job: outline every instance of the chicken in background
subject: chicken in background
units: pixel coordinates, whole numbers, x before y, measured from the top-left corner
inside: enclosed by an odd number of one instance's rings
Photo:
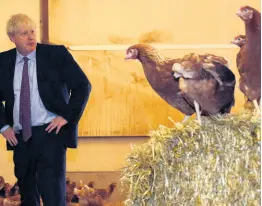
[[[5,197],[5,192],[6,194],[5,189],[5,180],[1,175],[0,178],[0,198],[3,197]]]
[[[259,115],[261,111],[260,107],[261,91],[261,16],[260,12],[253,8],[249,6],[244,6],[239,9],[236,14],[240,17],[243,21],[245,25],[245,30],[246,42],[241,48],[238,59],[238,68],[240,76],[239,84],[239,88],[248,99],[253,102],[255,109]]]
[[[107,189],[98,189],[94,187],[95,183],[96,182],[89,182],[90,187],[94,188],[96,193],[101,196],[103,200],[105,200],[109,199],[115,189],[117,185],[116,183],[112,183],[109,185]]]
[[[78,204],[81,206],[103,206],[104,204],[103,200],[100,195],[97,194],[94,189],[82,183],[84,182],[80,181],[80,185],[79,187],[74,189],[74,193],[77,197],[78,199]]]
[[[71,203],[79,203],[79,199],[77,195],[74,194],[73,198],[71,199]],[[96,182],[91,181],[86,185],[90,188],[93,188],[94,190],[94,183]],[[80,186],[76,188],[79,190],[81,190],[84,186],[83,182],[80,180]]]
[[[90,181],[87,185],[82,182],[84,181],[80,180],[80,183],[78,187],[77,188],[78,190],[82,190],[85,186],[86,190],[88,187],[88,192],[92,193],[95,192],[93,185],[94,185],[94,182]]]
[[[102,198],[98,195],[94,193],[94,194],[91,195],[87,197],[88,196],[81,196],[80,194],[79,199],[78,205],[79,204],[81,206],[104,206],[104,203]]]
[[[66,178],[66,186],[69,186],[71,182],[69,178]]]
[[[76,195],[74,193],[74,191],[76,187],[76,183],[74,182],[70,183],[70,179],[69,182],[67,179],[66,184],[66,202],[67,204],[71,202],[73,202],[71,201],[77,197],[75,197]]]
[[[231,43],[236,45],[241,48],[245,43],[246,42],[246,38],[245,35],[239,35],[235,37],[234,40],[231,41]]]
[[[6,192],[6,197],[13,197],[19,195],[19,187],[17,181],[11,188],[10,186],[10,190],[8,190],[7,194]]]
[[[6,190],[5,185],[5,181],[3,177],[1,175],[0,177],[0,206],[3,206],[3,204],[5,197]]]
[[[245,35],[239,35],[235,37],[233,41],[231,41],[231,43],[236,45],[236,46],[240,47],[240,49],[237,55],[236,62],[237,68],[239,67],[241,54],[242,50],[241,49],[244,44],[245,44],[246,40],[246,39]],[[245,96],[245,101],[244,108],[247,110],[254,110],[255,108],[251,100],[249,100],[245,95],[244,98]]]
[[[172,74],[172,65],[178,61],[178,59],[173,59],[167,58],[163,56],[153,47],[147,44],[135,44],[126,49],[126,55],[125,60],[132,59],[136,59],[140,61],[143,67],[144,73],[149,83],[154,91],[164,100],[170,105],[185,115],[185,116],[182,122],[186,121],[191,115],[195,113],[194,108],[190,106],[184,98],[180,95],[180,91],[178,81],[174,81]]]
[[[18,184],[17,182],[12,186],[10,186],[10,185],[6,187],[6,191],[5,198],[3,202],[3,206],[19,206],[21,203]]]
[[[90,181],[87,185],[88,187],[93,188],[94,188],[95,182],[94,181]]]
[[[239,35],[235,37],[233,41],[231,41],[231,43],[236,45],[240,47],[240,49],[237,55],[236,59],[236,63],[239,73],[241,72],[240,69],[241,57],[243,54],[243,50],[244,52],[243,46],[246,42],[246,38],[245,35]]]
[[[181,91],[181,95],[185,98],[190,105],[195,108],[198,122],[201,124],[201,116],[213,116],[219,114],[225,114],[230,113],[231,109],[235,102],[234,94],[235,86],[235,76],[232,71],[228,67],[228,61],[222,57],[211,54],[200,55],[193,53],[191,53],[186,55],[173,65],[172,69],[174,72],[174,77],[179,80],[179,87]]]
[[[6,198],[8,194],[8,193],[12,187],[9,183],[4,183],[3,185],[2,183],[1,189],[2,187],[1,191],[0,202],[0,206],[3,206],[4,205],[4,201]]]

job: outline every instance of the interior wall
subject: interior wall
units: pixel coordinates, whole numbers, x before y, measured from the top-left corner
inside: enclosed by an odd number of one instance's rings
[[[159,42],[163,42],[179,44],[226,44],[230,42],[233,37],[244,32],[243,22],[236,16],[236,12],[241,6],[248,5],[260,10],[260,0],[235,0],[231,1],[225,0],[203,0],[199,1],[191,0],[165,0],[161,1],[143,0],[122,1],[120,0],[78,0],[76,4],[69,0],[50,0],[49,7],[50,33],[50,40],[53,42],[63,42],[69,44],[104,44],[127,43],[133,43],[139,40],[148,40],[153,39]]]

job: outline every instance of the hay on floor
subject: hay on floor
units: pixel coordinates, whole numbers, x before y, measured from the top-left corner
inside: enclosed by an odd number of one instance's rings
[[[156,206],[183,205],[187,206],[194,205],[253,205],[260,205],[260,138],[261,122],[260,118],[249,112],[238,114],[230,115],[213,118],[204,118],[200,127],[195,120],[190,120],[184,124],[176,123],[173,129],[162,126],[157,130],[150,133],[151,138],[147,143],[133,148],[132,152],[126,157],[125,167],[123,168],[120,182],[122,186],[122,190],[127,192],[127,199],[124,204],[129,206],[156,205]]]

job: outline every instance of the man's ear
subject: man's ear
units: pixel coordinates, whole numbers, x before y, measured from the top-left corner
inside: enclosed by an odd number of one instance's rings
[[[10,40],[10,41],[14,43],[14,39],[13,35],[8,35]]]

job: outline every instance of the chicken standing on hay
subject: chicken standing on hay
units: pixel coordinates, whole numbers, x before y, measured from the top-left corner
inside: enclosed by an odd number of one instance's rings
[[[248,99],[248,100],[252,101],[258,113],[260,113],[260,109],[259,104],[260,106],[261,92],[261,16],[260,12],[253,8],[248,6],[239,8],[237,15],[244,21],[245,25],[245,31],[246,41],[244,45],[242,46],[237,58],[238,58],[238,68],[240,76],[239,85],[240,89]]]
[[[225,66],[228,62],[223,58],[210,54],[206,55],[205,64],[197,64],[190,58],[192,54],[187,55],[182,59],[171,59],[161,56],[154,47],[146,44],[137,44],[128,48],[126,52],[126,59],[137,59],[142,63],[145,75],[151,86],[166,102],[186,115],[183,121],[193,114],[197,111],[198,122],[201,124],[200,111],[201,110],[201,115],[215,115],[219,113],[229,113],[231,108],[234,104],[235,75]],[[175,79],[173,73],[174,67],[178,69],[183,69],[180,63],[185,64],[190,68],[197,67],[197,71],[181,72],[175,72],[174,75],[180,74]],[[182,81],[187,84],[190,90],[186,91],[182,85]],[[203,60],[203,56],[195,55],[196,56]],[[193,93],[190,92],[197,92],[198,97]],[[186,75],[190,74],[191,78]],[[197,98],[192,100],[192,97]]]
[[[201,125],[201,120],[200,116],[213,116],[213,115],[230,113],[232,107],[235,101],[234,97],[235,83],[235,76],[232,71],[228,67],[228,62],[222,57],[216,56],[212,54],[199,55],[194,53],[189,53],[191,54],[186,55],[178,62],[173,65],[174,77],[179,80],[179,87],[181,90],[181,95],[186,99],[189,104],[195,108],[198,120]]]
[[[180,94],[179,95],[180,91],[178,81],[174,81],[172,74],[172,68],[173,64],[178,60],[176,59],[168,59],[160,55],[154,48],[149,45],[145,44],[138,44],[128,48],[126,54],[126,59],[138,59],[142,64],[146,78],[155,92],[163,99],[173,107],[181,112],[186,115],[183,121],[186,121],[191,115],[195,113],[195,111],[185,100]]]

